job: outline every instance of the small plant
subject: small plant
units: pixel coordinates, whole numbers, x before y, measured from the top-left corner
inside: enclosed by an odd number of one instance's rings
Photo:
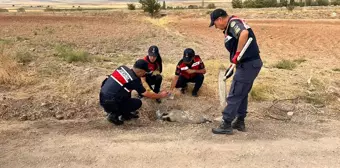
[[[22,41],[29,40],[29,38],[17,36],[16,39],[17,41],[21,42]]]
[[[189,4],[188,9],[197,9],[200,8],[196,5],[190,5]]]
[[[17,52],[15,56],[15,60],[19,63],[23,63],[21,64],[25,65],[31,62],[32,60],[33,62],[34,57],[28,52]]]
[[[23,7],[19,8],[18,7],[17,12],[26,12],[25,9],[26,8],[21,8]]]
[[[286,7],[288,11],[293,11],[295,7],[293,3],[292,5],[290,4]]]
[[[232,0],[232,7],[235,8],[242,8],[242,0]]]
[[[135,4],[131,3],[129,4],[127,4],[129,10],[135,10],[136,8]]]
[[[76,62],[87,62],[91,61],[90,56],[89,58],[89,53],[88,53],[84,51],[74,51],[71,47],[63,45],[59,45],[57,46],[56,47],[56,51],[58,52],[58,56],[62,58],[67,62],[69,63]]]
[[[207,8],[210,9],[215,9],[216,7],[214,3],[211,3],[207,5]]]
[[[307,61],[308,60],[304,59],[300,58],[301,59],[296,59],[292,61],[298,64],[300,64]]]
[[[9,44],[11,41],[10,40],[2,39],[0,37],[0,44]]]
[[[294,61],[286,60],[282,60],[280,61],[276,64],[274,66],[275,68],[282,69],[292,70],[292,69],[296,68],[296,63],[292,62]]]
[[[333,68],[335,69],[331,69],[334,71],[340,72],[340,68]]]

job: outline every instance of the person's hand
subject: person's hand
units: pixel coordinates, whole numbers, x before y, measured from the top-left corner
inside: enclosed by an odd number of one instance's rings
[[[158,94],[162,97],[160,98],[164,98],[168,96],[169,94],[170,93],[166,91],[162,91]]]
[[[234,69],[232,69],[230,74],[227,75],[228,71],[232,68],[232,65],[230,65],[229,68],[226,69],[225,75],[226,79],[230,78],[233,74],[234,73]]]
[[[238,61],[237,60],[240,54],[240,52],[236,52],[232,60],[232,63],[237,64]]]
[[[192,69],[188,69],[186,72],[190,74],[196,73],[196,71]]]
[[[161,72],[157,70],[152,72],[152,76],[159,75],[160,73]]]

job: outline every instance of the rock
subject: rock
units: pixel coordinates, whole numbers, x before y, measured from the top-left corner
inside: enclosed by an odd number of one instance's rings
[[[34,51],[33,52],[37,50],[35,48],[31,48],[30,51]]]
[[[48,103],[43,103],[45,102],[41,103],[41,107],[48,105],[46,104]]]
[[[287,116],[290,117],[292,117],[294,113],[295,112],[287,112]]]
[[[4,106],[2,107],[6,108],[9,106],[7,104],[3,104],[0,106]]]
[[[325,104],[315,104],[314,107],[319,108],[321,108],[325,107]]]
[[[336,17],[337,15],[336,11],[335,13],[334,11],[331,15],[331,17]]]
[[[29,119],[28,118],[26,115],[24,115],[19,118],[21,121],[25,121]]]
[[[214,121],[221,122],[222,122],[222,117],[218,117],[214,119]]]
[[[34,67],[36,65],[34,64],[36,63],[32,62],[27,65],[30,67]]]
[[[64,119],[64,116],[59,114],[57,114],[56,117],[56,119],[60,120]]]

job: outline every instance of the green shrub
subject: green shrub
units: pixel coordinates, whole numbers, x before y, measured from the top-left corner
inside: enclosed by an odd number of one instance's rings
[[[19,8],[18,7],[17,12],[26,12],[24,8]]]
[[[255,6],[255,1],[251,0],[245,0],[243,3],[243,7],[248,8],[255,8],[256,4]]]
[[[139,0],[139,2],[142,6],[142,10],[143,8],[144,12],[148,12],[153,18],[159,11],[161,6],[158,1],[159,0]]]
[[[0,8],[0,13],[3,12],[10,12],[6,9]]]
[[[197,9],[200,8],[196,5],[190,5],[189,4],[188,9]]]
[[[131,3],[132,4],[127,4],[129,10],[135,10],[136,8],[135,4]]]
[[[215,9],[216,7],[214,3],[211,3],[207,5],[207,8],[210,9]]]
[[[334,6],[340,5],[340,0],[332,0],[331,3],[331,5],[336,5]]]
[[[242,8],[242,0],[232,0],[232,7],[235,8]]]
[[[317,0],[319,6],[328,6],[329,5],[329,1],[327,0]]]

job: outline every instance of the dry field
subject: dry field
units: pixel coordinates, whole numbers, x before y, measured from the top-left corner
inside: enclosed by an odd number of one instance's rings
[[[338,128],[340,124],[340,9],[336,7],[326,8],[304,8],[289,12],[283,9],[241,10],[228,10],[233,14],[245,18],[256,33],[260,48],[264,66],[254,85],[250,96],[248,133],[236,132],[234,136],[213,136],[209,130],[219,124],[216,122],[200,125],[160,122],[155,120],[154,114],[157,109],[165,110],[176,109],[188,110],[193,115],[204,115],[212,120],[220,115],[220,111],[217,88],[217,79],[219,68],[228,65],[226,51],[223,46],[223,35],[220,31],[208,28],[209,18],[206,10],[188,10],[168,11],[168,16],[157,19],[151,19],[139,11],[126,11],[31,13],[0,13],[0,163],[1,167],[159,167],[249,167],[249,163],[256,167],[338,167],[340,163],[337,158],[340,153],[340,133]],[[175,66],[185,48],[191,47],[202,57],[207,69],[205,81],[197,99],[193,98],[189,95],[179,96],[174,100],[164,100],[160,106],[150,100],[143,100],[142,117],[139,121],[128,123],[121,127],[112,126],[104,120],[104,114],[98,103],[98,94],[101,82],[116,67],[123,64],[131,66],[135,60],[144,56],[149,46],[157,44],[165,64],[163,89],[168,89],[175,70]],[[283,121],[276,117],[268,109],[274,99],[296,99],[293,118]]]

